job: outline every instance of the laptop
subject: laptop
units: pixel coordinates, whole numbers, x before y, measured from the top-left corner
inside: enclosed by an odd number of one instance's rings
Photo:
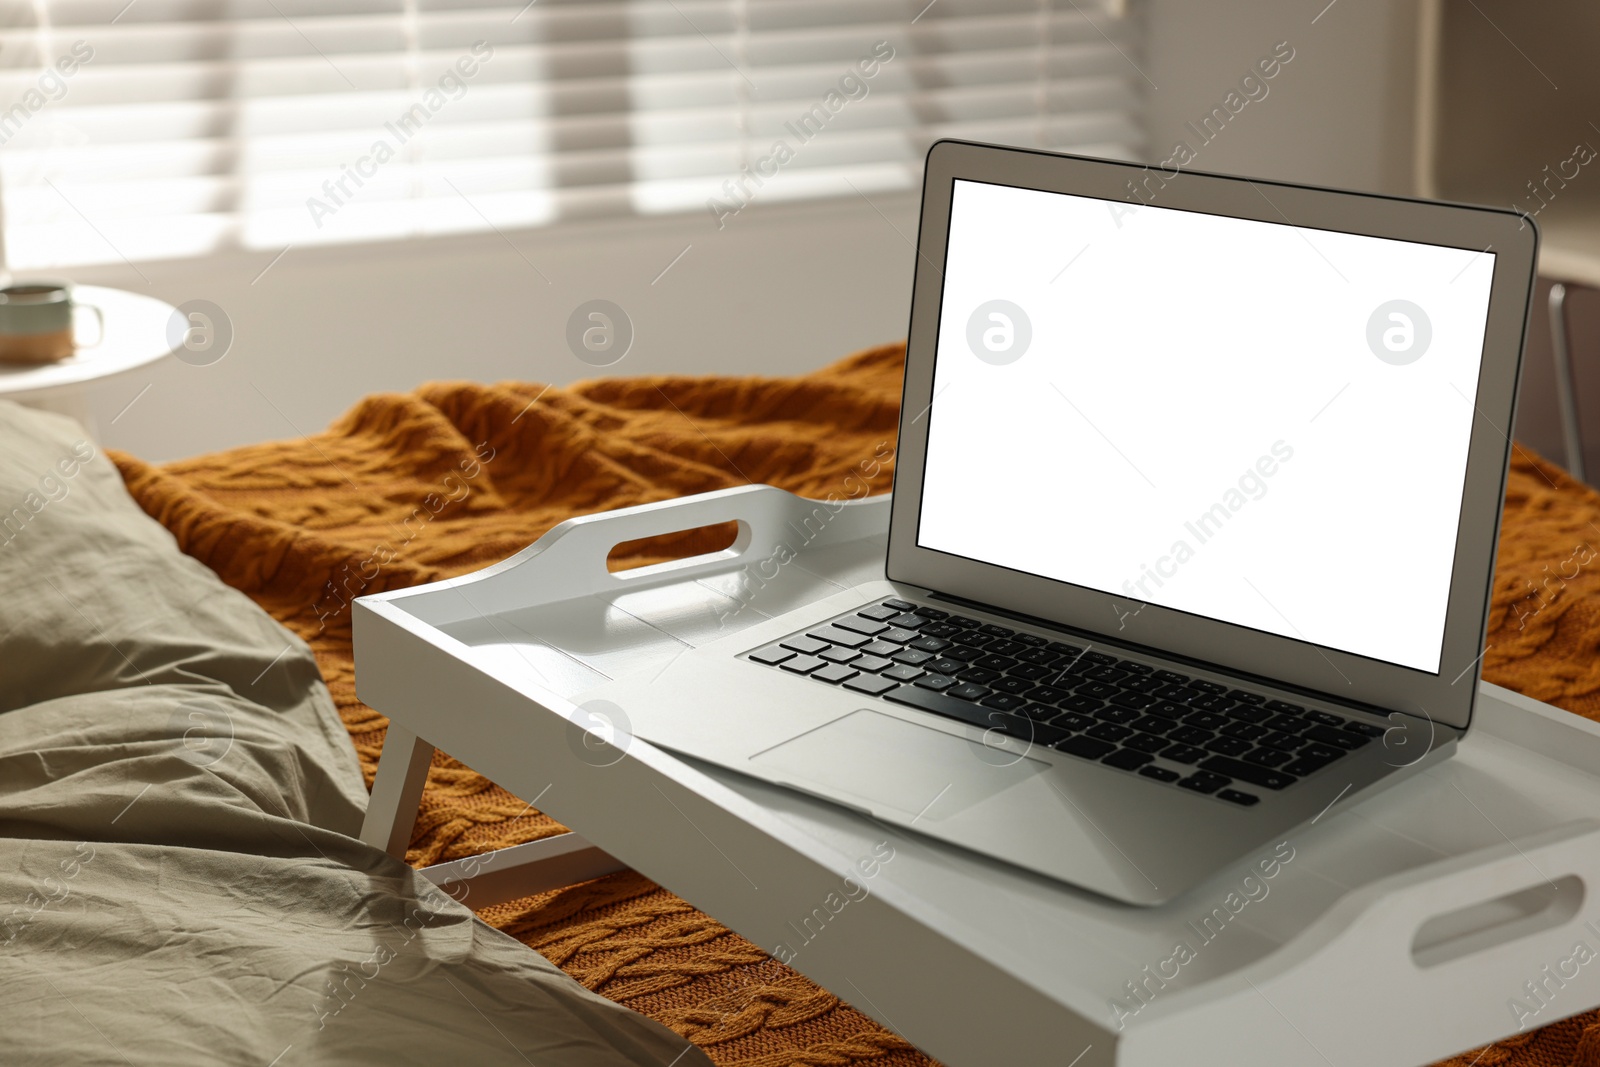
[[[636,735],[685,755],[822,798],[880,820],[1132,905],[1167,902],[1245,855],[1446,759],[1471,725],[1538,240],[1533,222],[1511,211],[1364,194],[945,140],[927,155],[885,578],[850,588],[691,649],[659,672],[615,679],[576,698],[616,702]]]

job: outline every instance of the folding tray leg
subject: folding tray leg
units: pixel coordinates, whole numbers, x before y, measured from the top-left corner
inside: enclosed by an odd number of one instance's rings
[[[403,861],[409,845],[434,748],[411,732],[391,721],[386,737],[378,769],[361,832],[361,840]]]

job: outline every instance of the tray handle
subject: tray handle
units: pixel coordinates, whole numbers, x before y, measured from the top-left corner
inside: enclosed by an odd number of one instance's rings
[[[524,550],[498,564],[469,575],[402,592],[409,610],[435,625],[538,603],[641,587],[656,581],[679,581],[735,568],[747,559],[764,559],[786,546],[793,552],[860,537],[887,524],[888,496],[855,500],[820,501],[800,497],[773,486],[754,484],[577,517],[558,524]],[[606,561],[613,548],[624,542],[732,521],[739,525],[734,543],[726,550],[620,572],[609,572]]]

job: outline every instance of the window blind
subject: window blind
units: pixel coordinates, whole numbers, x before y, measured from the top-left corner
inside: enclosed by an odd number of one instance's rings
[[[733,226],[750,203],[916,188],[926,147],[949,136],[1133,158],[1140,148],[1143,76],[1136,14],[1106,0],[533,0],[0,0],[0,195],[7,262],[14,269],[189,257],[227,248],[260,249],[530,226],[586,216],[702,212],[709,227]]]

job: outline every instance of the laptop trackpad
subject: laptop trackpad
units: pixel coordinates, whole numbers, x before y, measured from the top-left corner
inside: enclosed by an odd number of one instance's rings
[[[889,809],[938,823],[1049,768],[1047,763],[984,745],[981,739],[968,740],[863,708],[749,758],[778,780],[804,791],[837,791],[873,810]]]

